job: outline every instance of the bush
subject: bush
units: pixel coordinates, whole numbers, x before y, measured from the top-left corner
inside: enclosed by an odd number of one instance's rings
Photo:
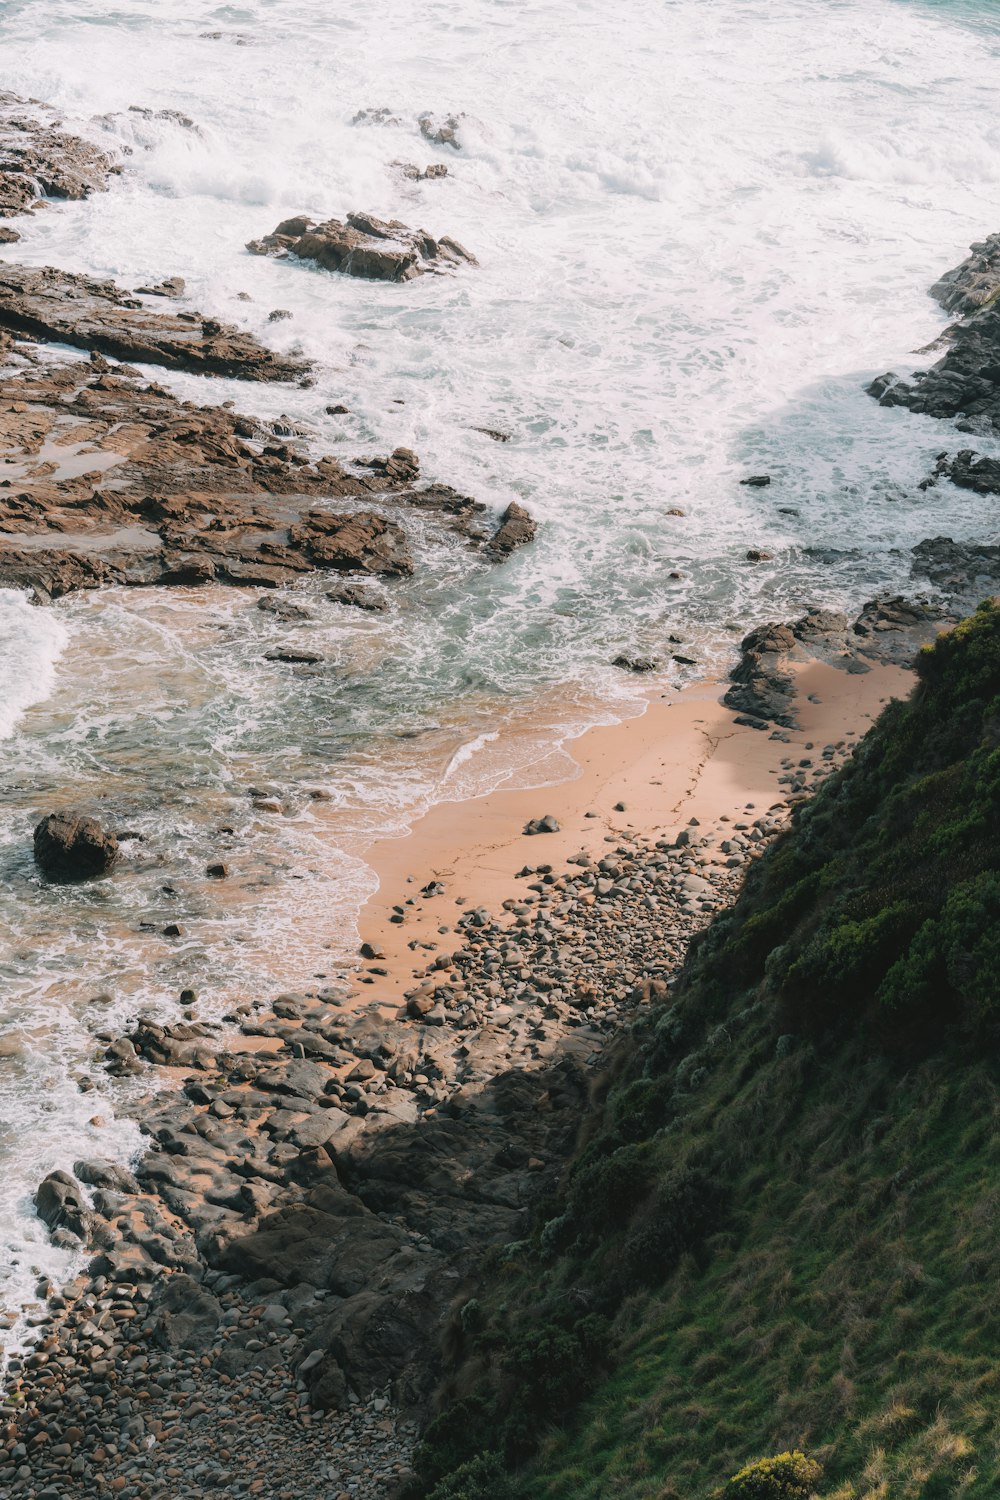
[[[427,1500],[515,1500],[516,1488],[510,1476],[505,1473],[498,1455],[491,1452],[479,1456],[464,1464],[437,1484]]]
[[[935,1004],[939,1009],[960,1003],[979,1021],[994,1018],[1000,999],[998,979],[1000,972],[1000,876],[986,871],[973,880],[963,883],[952,892],[938,917],[928,919],[918,931],[907,952],[892,965],[875,998],[889,1011],[901,1011]]]
[[[722,1491],[722,1500],[808,1500],[822,1476],[822,1470],[818,1463],[797,1450],[753,1462],[742,1469],[732,1477]]]
[[[646,1196],[651,1182],[652,1172],[648,1151],[638,1144],[617,1148],[609,1155],[590,1160],[575,1173],[570,1190],[567,1207],[567,1222],[580,1234],[594,1235],[623,1227]]]
[[[656,1285],[672,1271],[683,1254],[697,1250],[708,1235],[717,1229],[724,1213],[728,1196],[726,1190],[705,1173],[696,1169],[678,1168],[666,1175],[657,1193],[653,1211],[626,1240],[624,1251],[624,1280],[631,1285]]]

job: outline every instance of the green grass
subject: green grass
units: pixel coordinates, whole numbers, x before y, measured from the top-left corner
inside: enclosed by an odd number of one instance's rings
[[[732,1477],[755,1461],[800,1450],[823,1469],[814,1486],[824,1500],[980,1500],[1000,1494],[1000,630],[1000,610],[988,605],[921,657],[919,687],[909,704],[891,704],[849,765],[798,816],[791,831],[755,867],[739,902],[697,944],[673,999],[636,1026],[626,1067],[589,1126],[560,1198],[542,1213],[531,1240],[488,1260],[474,1309],[450,1331],[449,1397],[457,1402],[426,1435],[413,1494],[440,1500],[708,1500],[712,1495],[792,1497],[790,1460]]]

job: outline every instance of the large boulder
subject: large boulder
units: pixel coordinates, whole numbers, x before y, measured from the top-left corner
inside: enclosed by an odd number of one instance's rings
[[[117,860],[119,853],[118,839],[94,818],[71,811],[47,815],[35,827],[33,839],[35,860],[46,876],[52,881],[69,881],[90,879],[108,872]]]
[[[436,239],[424,230],[412,230],[398,220],[383,221],[367,213],[351,213],[344,222],[334,218],[319,224],[302,215],[284,221],[270,234],[248,243],[246,248],[253,254],[283,257],[290,255],[313,262],[325,269],[362,278],[402,283],[422,274],[448,272],[463,264],[477,265],[475,257],[455,240],[447,236]]]
[[[94,1214],[84,1198],[78,1183],[68,1174],[62,1171],[54,1171],[44,1178],[37,1189],[34,1198],[37,1214],[51,1231],[67,1230],[85,1242],[89,1239],[94,1223]]]
[[[503,514],[497,529],[489,541],[489,550],[496,556],[502,558],[508,556],[516,549],[532,541],[536,534],[537,524],[527,510],[517,502],[511,502]]]
[[[166,1349],[199,1352],[212,1345],[222,1316],[222,1307],[217,1298],[186,1273],[180,1273],[169,1278],[155,1304],[157,1342]]]

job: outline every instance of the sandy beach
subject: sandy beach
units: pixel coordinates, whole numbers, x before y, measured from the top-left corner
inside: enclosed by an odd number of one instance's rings
[[[495,912],[522,893],[516,875],[525,865],[560,864],[582,849],[598,859],[607,843],[635,837],[650,841],[681,829],[696,817],[705,831],[788,802],[795,778],[812,787],[864,735],[889,698],[907,696],[914,674],[882,663],[859,675],[817,661],[794,668],[800,729],[763,732],[740,723],[722,703],[723,686],[706,683],[672,695],[655,695],[641,716],[586,732],[566,745],[577,768],[574,778],[534,789],[500,790],[476,799],[438,804],[416,823],[408,837],[377,842],[366,856],[379,875],[380,887],[361,915],[361,939],[384,956],[363,965],[371,999],[397,1001],[426,969],[435,952],[447,951],[455,920],[471,906],[483,905]],[[557,833],[525,835],[526,823],[550,815],[560,825]],[[431,882],[444,888],[432,896],[420,894]]]

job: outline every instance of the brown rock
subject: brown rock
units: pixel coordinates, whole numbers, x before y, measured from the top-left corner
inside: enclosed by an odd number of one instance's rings
[[[500,558],[507,557],[516,549],[532,541],[537,533],[537,524],[526,509],[516,502],[511,502],[501,517],[500,524],[490,540],[488,546],[491,553]]]
[[[412,230],[398,220],[384,221],[365,213],[351,213],[344,222],[333,218],[317,225],[303,215],[281,222],[270,235],[248,243],[247,248],[252,254],[294,257],[312,262],[327,270],[369,279],[402,282],[427,273],[442,274],[463,264],[476,265],[475,257],[456,241],[447,236],[436,239],[423,230]]]

